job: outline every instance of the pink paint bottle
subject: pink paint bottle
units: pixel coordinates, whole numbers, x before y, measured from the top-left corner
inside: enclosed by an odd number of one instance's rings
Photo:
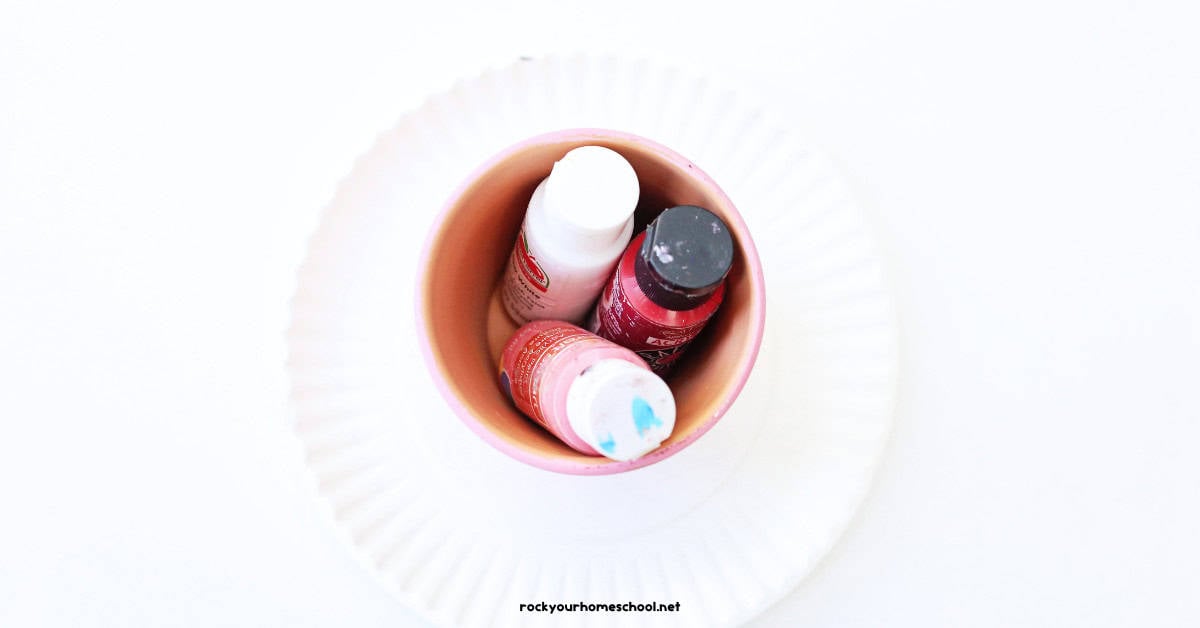
[[[666,209],[631,242],[596,305],[589,323],[590,331],[638,353],[658,375],[666,374],[719,308],[724,296],[724,280],[732,264],[734,245],[727,226],[718,216],[701,207],[685,205]]]
[[[623,461],[635,459],[656,448],[670,435],[675,423],[675,403],[671,392],[663,380],[648,369],[644,361],[634,353],[574,325],[559,321],[541,320],[524,325],[513,334],[502,352],[499,375],[500,385],[519,410],[579,452]]]

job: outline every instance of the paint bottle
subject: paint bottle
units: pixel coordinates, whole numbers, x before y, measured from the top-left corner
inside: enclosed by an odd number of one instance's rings
[[[666,209],[631,242],[593,311],[588,327],[592,332],[634,351],[646,361],[656,374],[665,375],[716,312],[723,299],[725,278],[732,264],[734,244],[726,224],[712,212],[697,206],[684,205]]]
[[[577,451],[623,461],[637,458],[658,447],[672,432],[675,420],[675,405],[672,393],[663,380],[650,371],[643,360],[632,352],[574,325],[560,321],[536,321],[520,327],[507,343],[501,357],[499,378],[501,387],[520,411]]]
[[[585,146],[571,150],[553,166],[551,174],[539,184],[533,193],[519,234],[501,280],[501,301],[508,315],[519,325],[532,320],[551,319],[582,323],[629,241],[633,230],[633,214],[640,192],[636,174],[628,162],[616,152],[600,146]]]

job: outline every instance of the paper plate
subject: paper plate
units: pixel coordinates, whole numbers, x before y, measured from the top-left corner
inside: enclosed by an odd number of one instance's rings
[[[437,623],[452,625],[515,625],[553,621],[555,625],[731,625],[746,621],[794,588],[832,546],[863,499],[891,424],[897,351],[894,309],[872,236],[830,161],[767,114],[703,78],[644,62],[579,57],[524,61],[460,84],[407,115],[360,160],[326,210],[299,275],[288,339],[295,426],[321,498],[353,550],[403,602]],[[709,173],[736,203],[756,241],[768,289],[767,328],[755,371],[726,417],[690,448],[658,464],[624,474],[594,477],[560,475],[521,464],[482,442],[454,415],[437,391],[420,355],[412,316],[417,256],[432,219],[457,184],[489,156],[529,136],[575,127],[611,128],[634,133],[672,147]],[[535,613],[519,610],[520,604],[680,602],[677,612],[618,611]]]

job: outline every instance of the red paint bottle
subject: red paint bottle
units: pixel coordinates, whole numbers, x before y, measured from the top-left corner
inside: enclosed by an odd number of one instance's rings
[[[634,351],[645,360],[656,374],[665,375],[717,311],[724,297],[724,280],[732,264],[734,245],[727,226],[713,213],[701,207],[685,205],[666,209],[630,243],[594,310],[588,326],[592,332]]]

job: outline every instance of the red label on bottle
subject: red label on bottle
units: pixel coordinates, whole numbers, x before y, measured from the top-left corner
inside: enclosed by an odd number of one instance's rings
[[[568,347],[580,342],[605,343],[601,339],[575,326],[561,325],[544,330],[535,334],[519,349],[517,354],[507,369],[502,370],[500,376],[501,382],[517,407],[525,414],[549,429],[542,411],[541,385],[546,369],[542,367]]]
[[[644,359],[655,373],[661,375],[667,372],[681,356],[686,347],[700,332],[708,321],[709,316],[691,317],[690,321],[681,325],[671,325],[646,315],[650,310],[662,314],[676,314],[653,304],[642,292],[631,293],[622,286],[622,275],[632,277],[632,259],[627,255],[610,281],[605,288],[589,323],[589,329],[594,333],[632,350]],[[715,311],[721,300],[723,289],[718,289],[711,302],[702,306],[710,314]]]
[[[520,269],[532,286],[542,292],[547,292],[551,280],[541,267],[534,256],[529,252],[524,229],[522,229],[516,244],[516,249],[515,253]]]

